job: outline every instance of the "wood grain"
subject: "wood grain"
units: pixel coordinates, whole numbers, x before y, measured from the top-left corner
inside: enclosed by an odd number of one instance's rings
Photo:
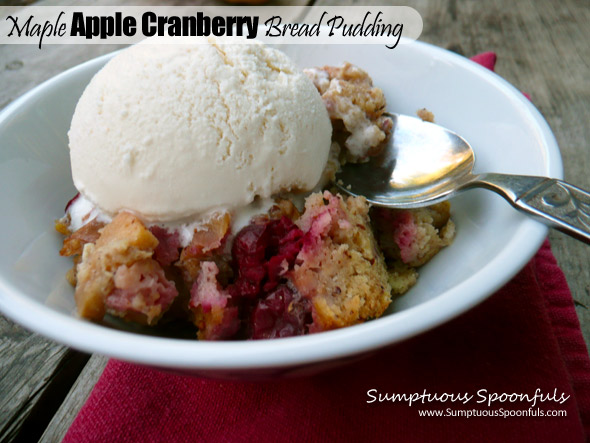
[[[476,0],[409,0],[399,4],[411,6],[421,14],[424,26],[420,40],[469,56],[486,51],[495,51],[498,56],[496,72],[520,89],[529,93],[534,103],[547,120],[555,135],[561,150],[566,181],[590,191],[590,84],[587,80],[590,76],[590,25],[590,2],[574,0],[556,2],[549,0],[494,0],[483,2]],[[590,342],[590,247],[557,232],[551,232],[549,236],[554,254],[565,274],[573,296],[587,346]],[[316,0],[315,6],[383,4],[378,1],[350,0]]]
[[[41,421],[47,419],[34,414],[35,406],[43,396],[51,387],[51,383],[64,365],[70,362],[71,356],[67,348],[25,330],[0,314],[0,380],[0,441],[11,441],[16,438],[21,439],[29,436],[30,426],[23,432],[23,426],[28,420]],[[41,50],[31,45],[0,45],[0,110],[24,93],[46,80],[80,63],[121,48],[124,45],[103,45],[47,45]],[[67,427],[83,403],[84,397],[73,390],[67,401],[73,408],[70,416],[62,408],[58,414],[61,419],[61,427]],[[77,386],[91,386],[98,377],[99,370],[94,361],[89,370],[84,372]],[[87,3],[81,0],[73,1],[48,0],[39,2],[24,1],[12,3],[19,5],[27,5],[33,3],[37,5],[78,5]],[[167,5],[195,5],[228,6],[224,1],[207,1],[203,2],[175,0],[169,1]],[[297,6],[307,5],[307,0],[270,0],[267,5],[279,4]],[[127,6],[138,5],[145,6],[163,4],[155,0],[133,0],[125,2]],[[121,5],[120,0],[102,0],[96,5]],[[53,421],[50,429],[56,429],[57,423]]]
[[[498,55],[496,72],[520,89],[529,93],[533,102],[545,117],[555,134],[562,153],[566,180],[585,189],[590,189],[590,124],[590,85],[587,80],[590,74],[590,44],[590,27],[586,25],[590,19],[590,3],[571,0],[557,3],[550,0],[518,1],[495,0],[486,2],[484,8],[479,1],[459,1],[429,2],[427,7],[421,2],[410,2],[422,14],[425,25],[422,40],[459,51],[469,56],[484,51],[495,51]],[[585,306],[590,306],[590,247],[554,230],[550,235],[553,251],[565,274],[574,299],[583,305],[578,305],[577,311],[587,345],[590,341],[590,311]]]
[[[27,421],[31,426],[26,426],[28,435],[39,437],[36,433],[49,423],[51,415],[47,416],[47,412],[57,409],[88,357],[30,333],[4,318],[0,317],[0,391],[0,441],[11,441],[18,436]]]
[[[57,442],[62,440],[81,407],[85,402],[106,365],[108,358],[94,354],[90,359],[71,389],[68,395],[50,422],[40,440],[42,442]]]
[[[412,6],[423,16],[424,28],[421,40],[445,47],[468,56],[484,51],[495,51],[498,55],[497,72],[520,89],[528,92],[553,129],[562,151],[566,180],[590,190],[590,82],[590,44],[590,6],[587,1],[566,0],[558,3],[551,0],[491,0],[484,3],[476,0],[410,0],[399,4]],[[72,355],[66,348],[24,330],[7,319],[0,316],[0,441],[9,441],[19,434],[22,426],[35,412],[35,407],[67,363],[72,361]],[[46,46],[42,51],[34,46],[0,46],[0,109],[20,95],[45,80],[74,65],[116,49],[114,45],[64,46]],[[574,297],[580,304],[577,309],[586,341],[590,343],[590,308],[590,280],[590,247],[558,233],[552,233],[550,237],[555,255],[564,270]],[[42,436],[41,441],[59,441],[88,395],[106,362],[105,357],[93,356],[83,370]],[[314,5],[378,5],[384,2],[361,0],[315,0]],[[307,4],[306,0],[279,1],[271,0],[269,4]],[[74,2],[55,0],[37,4],[83,4],[81,0]],[[126,4],[158,4],[160,1],[136,0]],[[120,4],[120,0],[103,0],[95,4]],[[220,5],[220,1],[198,3]],[[177,1],[169,4],[197,3]],[[25,0],[12,3],[30,4]]]
[[[0,441],[10,441],[18,435],[23,425],[34,409],[35,405],[49,387],[57,370],[68,356],[68,349],[42,337],[30,333],[6,318],[0,317]],[[58,46],[49,46],[41,51],[37,47],[21,45],[0,46],[0,84],[11,86],[6,88],[0,88],[0,109],[28,90],[47,79],[81,62],[116,49],[113,45],[78,46],[74,47]]]
[[[22,423],[34,405],[40,392],[46,384],[49,376],[56,367],[64,351],[62,347],[49,341],[30,334],[5,318],[0,317],[0,427],[0,441],[10,441],[18,432]]]

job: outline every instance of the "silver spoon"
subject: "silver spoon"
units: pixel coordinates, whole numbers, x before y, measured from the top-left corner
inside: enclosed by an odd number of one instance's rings
[[[491,173],[473,174],[475,158],[472,148],[462,137],[443,127],[408,116],[396,114],[387,114],[393,119],[393,130],[386,147],[380,154],[366,163],[345,165],[336,177],[337,186],[344,192],[354,196],[363,196],[373,205],[391,208],[415,208],[430,205],[447,199],[466,189],[481,187],[492,190],[503,196],[513,207],[549,225],[586,243],[590,243],[590,193],[560,180],[545,177],[525,176]]]

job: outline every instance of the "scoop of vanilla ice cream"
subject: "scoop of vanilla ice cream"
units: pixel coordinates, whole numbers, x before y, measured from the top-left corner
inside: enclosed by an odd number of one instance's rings
[[[155,44],[143,43],[130,47],[114,57],[93,78],[77,104],[68,135],[73,179],[77,189],[101,210],[111,215],[123,210],[130,210],[149,222],[173,221],[207,212],[217,208],[231,209],[249,204],[257,196],[266,198],[280,191],[312,189],[319,180],[328,157],[331,135],[331,123],[320,96],[311,82],[284,53],[260,44],[238,44],[209,39],[202,44]]]

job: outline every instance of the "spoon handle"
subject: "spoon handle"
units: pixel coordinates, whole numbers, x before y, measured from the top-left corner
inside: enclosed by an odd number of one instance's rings
[[[500,194],[517,209],[533,216],[539,220],[577,239],[590,244],[590,193],[582,189],[560,180],[542,177],[509,175],[505,174],[488,173],[475,176],[468,187],[475,186],[487,188]]]

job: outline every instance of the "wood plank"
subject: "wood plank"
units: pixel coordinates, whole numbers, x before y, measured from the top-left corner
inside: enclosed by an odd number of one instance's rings
[[[566,180],[590,191],[590,124],[590,87],[589,79],[590,42],[590,9],[587,2],[572,0],[557,2],[550,0],[521,1],[497,0],[482,2],[474,0],[410,0],[403,3],[414,8],[421,14],[424,24],[421,40],[470,56],[485,51],[494,51],[498,54],[497,72],[518,88],[531,94],[532,100],[547,120],[556,137],[562,153]],[[590,348],[590,247],[553,230],[550,235],[553,251],[565,274],[574,299],[578,302],[577,311],[586,343]],[[379,4],[380,2],[356,0],[316,0],[316,6]]]
[[[23,425],[35,410],[35,406],[46,391],[52,387],[52,383],[60,369],[71,357],[67,348],[35,334],[32,334],[1,315],[0,318],[0,385],[0,441],[10,441],[18,435]],[[0,49],[0,84],[11,86],[6,88],[0,88],[0,109],[22,94],[43,81],[83,61],[116,49],[113,45],[79,46],[48,46],[41,51],[34,46],[14,45],[2,45]],[[52,417],[46,417],[45,426]],[[40,415],[35,415],[36,419],[41,420]],[[70,386],[65,385],[66,393]],[[73,382],[78,373],[73,375]]]
[[[80,372],[87,362],[90,356],[73,350],[67,350],[64,354],[56,368],[42,385],[36,391],[34,401],[26,404],[32,406],[27,414],[20,414],[10,424],[10,431],[4,436],[0,436],[3,441],[10,441],[14,437],[14,442],[32,442],[38,440],[53,417],[55,412],[62,403]]]
[[[566,180],[583,188],[590,189],[590,148],[588,144],[590,137],[590,86],[587,81],[589,71],[590,48],[587,44],[590,38],[590,28],[585,25],[590,19],[590,9],[583,2],[565,1],[558,4],[550,0],[513,2],[505,0],[494,0],[482,8],[480,3],[473,1],[458,2],[448,1],[437,11],[429,9],[425,21],[424,40],[436,44],[462,49],[465,54],[469,55],[488,50],[496,51],[498,55],[497,72],[520,89],[530,93],[533,101],[547,120],[555,134],[562,153]],[[554,253],[565,274],[574,299],[584,305],[590,307],[590,247],[563,234],[553,231],[550,236]],[[590,342],[590,310],[578,305],[577,310],[587,346]],[[430,26],[437,16],[447,17],[437,26]]]
[[[0,441],[11,441],[17,437],[26,422],[37,426],[27,426],[27,434],[34,438],[26,440],[34,441],[49,422],[53,413],[65,397],[71,385],[88,359],[86,355],[70,350],[38,336],[30,333],[0,316],[0,333],[2,337],[0,344],[0,412]],[[37,408],[40,404],[44,408]]]
[[[590,73],[588,62],[590,58],[590,29],[586,24],[590,19],[590,7],[582,2],[571,1],[556,3],[550,1],[514,2],[513,7],[522,19],[498,22],[499,31],[504,37],[505,49],[497,42],[501,57],[506,50],[506,62],[499,61],[498,72],[521,89],[530,92],[533,101],[547,120],[554,132],[562,153],[566,180],[585,189],[590,190],[590,125],[590,86],[587,80]],[[554,253],[565,274],[574,299],[580,303],[577,310],[586,342],[590,348],[590,311],[583,306],[590,306],[590,247],[558,232],[551,232],[550,237]],[[497,13],[500,18],[503,4],[497,4]]]
[[[20,425],[33,406],[40,392],[45,385],[50,375],[56,368],[64,352],[64,348],[49,341],[33,335],[3,317],[0,317],[0,412],[0,441],[10,441],[20,429]]]
[[[488,2],[442,0],[412,0],[403,3],[415,7],[422,15],[425,24],[422,40],[469,55],[491,49],[499,53],[497,72],[521,89],[529,92],[554,131],[562,150],[567,180],[590,190],[590,159],[588,143],[590,139],[590,86],[588,82],[590,51],[590,29],[586,24],[590,18],[590,9],[582,2],[570,0],[557,4],[551,0],[521,1],[495,0]],[[5,318],[0,317],[0,421],[0,441],[9,440],[16,435],[48,388],[68,354],[67,349],[48,340],[29,333]],[[78,63],[116,49],[114,45],[64,46],[46,46],[41,52],[35,46],[0,46],[0,84],[11,86],[0,88],[0,108],[42,81]],[[590,307],[590,248],[561,234],[551,234],[554,252],[566,275],[575,299]],[[65,432],[104,366],[105,357],[92,357],[44,434],[43,441],[58,441]],[[578,312],[587,343],[590,339],[590,310],[578,306]],[[378,4],[383,2],[316,0],[315,5]],[[294,0],[288,4],[306,4],[305,1]],[[150,4],[146,0],[127,4]],[[272,0],[269,4],[286,4],[278,0]],[[119,0],[108,0],[113,5]]]
[[[68,395],[50,422],[40,440],[40,442],[57,442],[62,440],[70,426],[80,409],[86,401],[96,382],[100,376],[108,361],[107,357],[97,355],[93,355],[72,387]]]
[[[38,423],[48,418],[35,409],[40,399],[46,398],[43,393],[52,392],[52,381],[62,373],[65,365],[71,368],[72,355],[67,348],[27,331],[0,314],[0,441],[11,441],[18,437],[24,423],[30,423],[32,419]],[[0,109],[35,86],[67,69],[85,61],[123,47],[122,45],[47,45],[40,51],[36,46],[14,45],[1,45],[0,50],[0,84],[10,86],[0,88]],[[35,3],[39,5],[88,4],[80,0],[74,2],[58,1],[45,1]],[[155,0],[134,0],[126,3],[128,5],[156,5],[162,3]],[[289,0],[285,2],[273,0],[268,5],[277,4],[306,5],[308,0]],[[94,4],[109,5],[119,5],[119,0],[103,0]],[[168,4],[181,5],[197,5],[195,1],[172,1]],[[202,4],[213,5],[228,5],[221,1],[209,1]],[[23,5],[30,4],[30,1],[19,1],[12,4]],[[74,413],[84,401],[79,400]],[[75,398],[82,399],[76,392],[72,392]],[[98,366],[91,366],[89,370],[97,370]],[[84,378],[88,383],[95,379]],[[61,418],[66,416],[62,409]],[[74,354],[79,361],[79,354]],[[64,386],[69,389],[67,382]]]

